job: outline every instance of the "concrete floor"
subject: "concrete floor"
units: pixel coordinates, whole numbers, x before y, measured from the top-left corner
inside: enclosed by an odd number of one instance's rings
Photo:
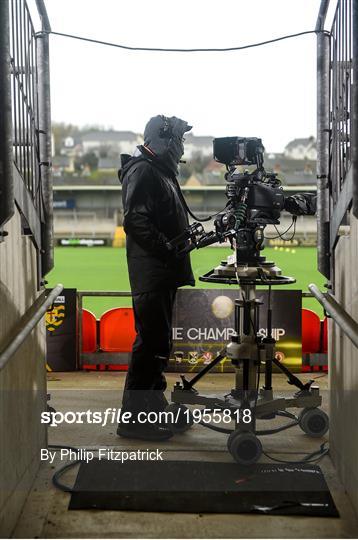
[[[217,514],[179,514],[90,510],[86,511],[68,511],[69,495],[54,488],[51,483],[52,473],[64,463],[57,459],[53,465],[43,464],[13,534],[13,538],[356,538],[358,534],[358,522],[329,457],[324,457],[320,463],[341,517],[337,518],[326,518]],[[49,444],[59,444],[90,448],[109,447],[122,450],[156,448],[163,450],[165,459],[180,459],[216,461],[233,461],[226,448],[226,436],[198,426],[183,434],[163,443],[150,443],[121,439],[115,435],[115,426],[101,427],[95,424],[70,425],[49,428]],[[58,411],[69,411],[103,410],[109,407],[118,407],[125,374],[116,372],[75,372],[71,373],[51,373],[48,377],[48,390],[51,394],[51,405]],[[286,432],[263,438],[264,450],[282,459],[298,459],[299,455],[285,454],[281,452],[309,452],[317,448],[324,439],[309,439],[298,427],[294,427]],[[233,386],[233,374],[210,374],[196,387],[206,393],[225,393]],[[290,395],[292,388],[286,384],[286,377],[276,374],[274,378],[274,387],[278,393]],[[317,380],[322,391],[325,409],[328,400],[327,377],[323,376]],[[69,486],[74,482],[76,471],[72,470],[62,478]],[[168,374],[169,390],[179,376],[175,374]],[[305,375],[301,379],[315,378],[317,374]]]

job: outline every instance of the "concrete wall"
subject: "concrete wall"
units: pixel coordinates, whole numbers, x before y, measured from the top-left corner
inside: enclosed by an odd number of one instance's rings
[[[46,431],[39,421],[40,413],[46,405],[45,336],[45,326],[40,323],[0,373],[0,537],[9,536],[16,522],[39,465],[39,449],[46,445]],[[29,237],[21,236],[20,216],[17,210],[15,216],[3,227],[9,234],[0,245],[0,351],[16,328],[20,318],[30,307],[39,295],[36,291],[36,253]]]
[[[117,216],[110,218],[104,218],[99,216],[94,212],[79,212],[70,210],[68,211],[54,211],[54,231],[56,237],[69,237],[73,236],[84,237],[92,237],[92,236],[113,238],[114,236],[117,224]]]
[[[336,325],[330,320],[329,332],[330,336],[329,350],[330,360],[330,446],[334,462],[344,485],[358,515],[358,350]],[[358,317],[358,221],[351,215],[349,235],[340,237],[335,252],[335,297],[348,313],[357,321]]]

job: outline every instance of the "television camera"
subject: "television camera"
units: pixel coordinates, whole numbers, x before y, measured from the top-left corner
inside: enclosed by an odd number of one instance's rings
[[[188,404],[202,404],[207,409],[230,410],[235,429],[226,429],[211,425],[206,425],[211,429],[229,434],[228,450],[239,464],[252,464],[261,457],[262,446],[258,436],[277,432],[298,424],[308,436],[320,437],[326,433],[329,424],[328,417],[319,407],[322,401],[318,386],[311,381],[304,384],[283,365],[276,356],[272,325],[271,286],[295,283],[295,278],[284,276],[274,262],[268,262],[262,254],[264,247],[264,230],[267,225],[277,225],[283,208],[293,214],[293,226],[298,215],[315,214],[315,200],[311,194],[296,195],[285,198],[281,184],[276,174],[266,172],[263,165],[264,148],[260,138],[225,137],[214,139],[213,148],[215,160],[226,165],[226,194],[228,201],[224,210],[214,216],[214,230],[206,233],[201,223],[195,222],[179,236],[171,241],[168,247],[175,249],[178,255],[214,244],[229,241],[234,252],[228,259],[201,277],[200,281],[240,286],[240,296],[235,302],[235,332],[230,341],[216,357],[189,381],[183,376],[175,385],[168,410],[175,412],[176,421],[172,426],[173,431],[184,431],[192,426]],[[235,368],[235,387],[223,397],[202,395],[193,387],[199,380],[224,358],[229,358]],[[298,391],[290,398],[274,397],[272,385],[272,373],[274,365],[288,376],[288,383],[297,387]],[[258,336],[260,302],[256,297],[256,285],[268,286],[267,327],[266,337]],[[277,416],[284,416],[292,419],[287,425],[271,430],[257,430],[256,421],[272,419]],[[237,422],[237,412],[245,409],[252,412],[250,424]],[[302,408],[299,417],[286,410],[293,407]],[[264,386],[259,388],[261,368],[264,369]],[[252,166],[252,170],[237,171],[239,166]]]
[[[214,270],[214,276],[225,276],[237,283],[237,277],[252,279],[262,281],[265,277],[280,279],[280,271],[274,264],[266,261],[261,252],[264,248],[264,230],[267,225],[278,225],[283,208],[293,215],[294,230],[297,215],[315,214],[315,200],[314,195],[307,193],[285,197],[281,183],[276,173],[266,172],[263,165],[263,157],[264,149],[261,139],[255,138],[226,137],[213,139],[214,160],[226,165],[226,196],[228,200],[224,210],[214,216],[214,230],[207,233],[201,223],[195,222],[179,236],[169,243],[169,247],[177,250],[177,255],[217,243],[229,241],[235,253]],[[236,167],[244,165],[255,166],[253,171],[238,172]]]

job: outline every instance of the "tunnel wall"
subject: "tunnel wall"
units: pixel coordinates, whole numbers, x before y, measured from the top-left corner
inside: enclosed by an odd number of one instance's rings
[[[343,333],[337,325],[330,321],[329,331],[330,385],[330,442],[331,454],[339,475],[358,516],[358,350],[348,338]],[[335,251],[334,278],[335,289],[334,296],[346,311],[357,321],[358,317],[358,221],[351,214],[349,234],[339,238]]]
[[[0,537],[8,537],[15,525],[40,464],[40,448],[46,446],[46,433],[45,426],[40,424],[40,414],[46,405],[45,326],[40,322],[0,373]],[[30,307],[40,294],[37,290],[37,275],[36,252],[29,236],[21,235],[21,224],[19,211],[15,210],[15,214],[3,229],[9,233],[0,245],[0,351],[16,330],[21,317]]]

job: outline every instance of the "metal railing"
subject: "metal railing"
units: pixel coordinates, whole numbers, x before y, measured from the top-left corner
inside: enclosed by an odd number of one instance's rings
[[[0,205],[0,241],[2,238],[3,232],[1,228],[10,218],[14,212],[14,201],[12,171],[12,129],[11,106],[10,64],[9,60],[10,52],[9,6],[7,1],[1,1],[0,4],[0,163],[3,165],[0,168],[0,184],[1,188]]]
[[[334,298],[333,296],[328,293],[322,293],[315,284],[310,284],[309,289],[313,295],[323,307],[329,316],[333,318],[335,322],[349,338],[358,349],[358,324],[342,307]]]
[[[28,336],[45,314],[48,309],[53,303],[57,296],[63,291],[63,284],[59,284],[50,291],[52,292],[44,291],[42,294],[22,317],[16,329],[13,333],[13,337],[8,342],[0,353],[0,371],[4,368],[10,359],[23,343]]]
[[[38,127],[39,123],[39,113],[37,83],[38,73],[35,31],[27,4],[24,0],[10,1],[10,50],[12,113],[13,147],[13,160],[33,200],[36,209],[40,211],[40,184]]]
[[[22,233],[30,235],[40,255],[41,265],[39,275],[44,276],[53,266],[52,219],[52,186],[50,169],[51,149],[50,92],[48,35],[44,32],[50,29],[43,0],[36,0],[36,6],[42,22],[42,32],[36,33],[29,8],[26,0],[1,0],[0,5],[0,158],[2,165],[0,172],[1,193],[0,202],[0,230],[2,238],[7,234],[3,228],[14,213],[15,202],[22,216]]]
[[[317,166],[318,226],[318,270],[330,280],[332,273],[334,248],[338,238],[339,227],[347,222],[348,212],[352,206],[354,215],[358,218],[358,194],[357,163],[358,159],[357,138],[357,118],[358,114],[357,91],[357,77],[358,29],[357,25],[358,9],[358,0],[338,0],[330,33],[317,33]],[[316,26],[316,31],[323,31],[329,0],[322,0]]]

